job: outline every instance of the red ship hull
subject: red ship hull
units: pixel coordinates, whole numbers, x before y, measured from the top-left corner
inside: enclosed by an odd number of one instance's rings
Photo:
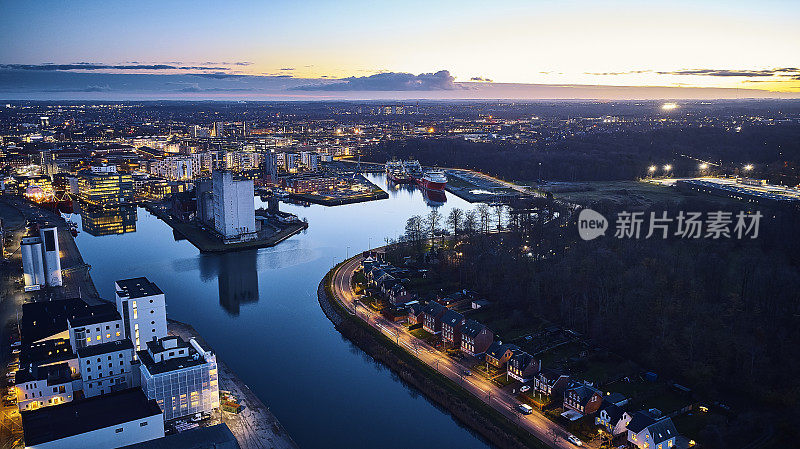
[[[444,191],[446,183],[438,182],[432,182],[428,180],[423,177],[416,179],[417,185],[425,189],[433,191]]]

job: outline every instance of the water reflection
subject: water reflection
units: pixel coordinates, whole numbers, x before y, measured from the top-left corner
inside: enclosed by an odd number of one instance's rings
[[[201,254],[199,262],[200,273],[203,280],[216,277],[218,281],[219,303],[230,316],[239,316],[241,304],[257,303],[259,299],[257,264],[257,250],[242,251],[218,254]]]
[[[447,200],[446,195],[444,191],[436,191],[424,189],[421,189],[422,195],[424,200],[428,206],[435,209],[440,207],[444,205]]]
[[[81,207],[79,210],[83,231],[93,236],[101,236],[122,234],[136,231],[137,211],[136,206],[120,206],[106,209]]]

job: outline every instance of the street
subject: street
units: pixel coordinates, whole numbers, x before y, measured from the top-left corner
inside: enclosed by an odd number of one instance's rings
[[[353,315],[357,316],[378,330],[419,360],[461,386],[467,391],[518,424],[544,443],[553,448],[574,448],[574,445],[566,440],[567,432],[541,414],[535,411],[529,415],[523,415],[516,410],[516,406],[520,403],[515,397],[490,381],[479,376],[465,376],[461,375],[470,368],[459,363],[407,332],[403,325],[383,319],[380,314],[367,307],[359,307],[356,301],[357,297],[352,288],[352,279],[354,271],[360,266],[362,256],[356,256],[337,268],[332,279],[334,297]],[[590,443],[583,442],[586,447],[594,447]],[[554,434],[559,436],[554,439]]]

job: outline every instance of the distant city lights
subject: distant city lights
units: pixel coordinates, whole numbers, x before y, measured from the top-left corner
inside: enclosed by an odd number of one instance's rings
[[[708,168],[708,164],[707,163],[704,163],[700,164],[699,168],[702,170],[706,170]]]
[[[672,169],[672,165],[668,164],[663,166],[665,172],[666,170],[667,172],[671,170]]]
[[[666,103],[662,104],[661,109],[666,111],[673,110],[679,107],[678,106],[676,103],[669,102],[671,103]]]
[[[746,171],[750,171],[755,167],[752,164],[748,164],[744,166],[744,170]]]

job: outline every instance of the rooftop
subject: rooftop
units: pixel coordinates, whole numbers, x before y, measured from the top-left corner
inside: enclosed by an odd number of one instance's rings
[[[118,294],[123,297],[134,298],[146,297],[163,293],[157,285],[144,277],[139,277],[130,279],[116,281],[116,283],[119,288]]]
[[[26,446],[34,446],[99,429],[162,414],[155,400],[148,400],[141,389],[134,388],[52,407],[44,407],[38,410],[21,412]]]
[[[128,339],[123,339],[121,340],[113,341],[99,344],[91,345],[78,349],[78,355],[82,358],[95,356],[101,354],[129,349],[133,349],[133,343]]]
[[[124,447],[127,449],[206,449],[210,448],[221,449],[239,449],[240,447],[235,437],[227,425],[223,423],[212,426],[196,428],[160,438]]]

